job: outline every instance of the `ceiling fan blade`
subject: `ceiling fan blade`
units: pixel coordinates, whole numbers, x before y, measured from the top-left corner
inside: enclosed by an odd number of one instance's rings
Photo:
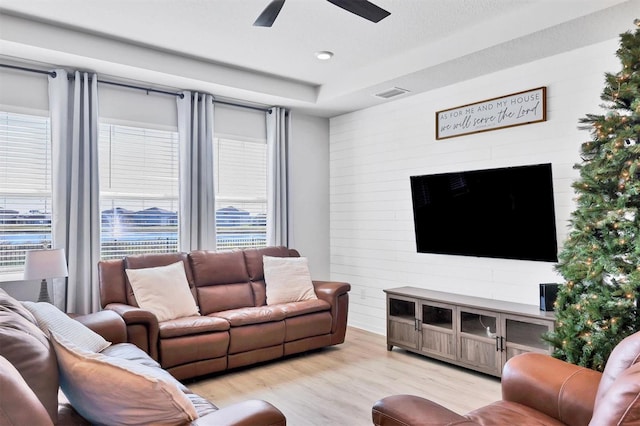
[[[377,23],[391,14],[391,13],[366,0],[327,0],[331,3],[372,22]]]
[[[253,26],[267,27],[271,27],[273,24],[284,4],[285,0],[272,0],[259,16],[254,23]]]

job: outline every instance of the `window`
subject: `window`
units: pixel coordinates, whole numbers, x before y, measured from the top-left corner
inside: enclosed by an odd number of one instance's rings
[[[216,215],[217,249],[224,250],[253,247],[266,247],[266,211],[267,207],[266,192],[267,187],[266,180],[267,159],[266,140],[244,140],[225,138],[216,138],[214,142],[216,171],[215,176],[216,198]]]
[[[101,259],[119,258],[127,255],[143,253],[161,253],[176,252],[178,248],[178,209],[179,205],[178,164],[178,136],[176,132],[101,123],[100,127],[99,144],[100,170]]]
[[[51,244],[51,204],[52,196],[50,127],[49,118],[45,117],[4,112],[0,112],[0,275],[20,273],[23,269],[26,250],[49,248]]]

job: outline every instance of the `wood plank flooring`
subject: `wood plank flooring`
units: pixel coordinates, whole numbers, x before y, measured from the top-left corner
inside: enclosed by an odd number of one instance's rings
[[[289,426],[350,426],[371,425],[371,406],[379,399],[392,394],[412,394],[424,397],[460,413],[464,413],[499,399],[501,395],[499,379],[457,367],[395,348],[391,352],[387,351],[385,337],[359,329],[350,327],[344,344],[192,381],[184,382],[190,389],[210,400],[220,408],[247,399],[264,399],[279,408],[285,415]]]

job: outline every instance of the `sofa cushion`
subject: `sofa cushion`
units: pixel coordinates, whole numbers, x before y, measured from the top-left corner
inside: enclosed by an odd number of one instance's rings
[[[212,403],[206,399],[196,394],[192,393],[186,393],[186,395],[190,400],[194,406],[199,417],[205,416],[219,409]]]
[[[161,377],[170,382],[173,382],[178,388],[184,392],[188,392],[189,391],[187,387],[173,377],[168,371],[164,370],[158,362],[153,359],[145,352],[133,344],[129,343],[121,343],[110,346],[100,354],[113,358],[129,361],[137,365],[141,365],[153,368],[158,377]]]
[[[566,426],[566,424],[542,412],[528,406],[514,402],[501,400],[472,411],[463,416],[479,425],[488,424],[497,425],[542,426]]]
[[[312,299],[303,301],[296,302],[292,302],[279,305],[280,308],[284,311],[286,318],[304,315],[317,312],[327,311],[331,309],[331,305],[327,302],[323,300],[319,299]]]
[[[85,351],[55,333],[51,333],[51,340],[57,354],[61,377],[61,388],[73,406],[81,415],[92,423],[103,424],[107,422],[113,424],[181,424],[195,420],[198,416],[194,406],[189,399],[179,387],[179,383],[164,370],[143,365],[127,360]]]
[[[125,359],[140,364],[155,368],[161,368],[160,364],[152,358],[145,352],[134,344],[130,343],[118,343],[110,346],[101,352],[103,355],[116,358]]]
[[[224,285],[216,285],[197,287],[199,301],[202,315],[207,315],[221,311],[239,308],[250,307],[255,307],[252,288],[250,283],[246,282],[244,283],[232,283]]]
[[[243,253],[249,278],[252,281],[259,281],[264,280],[263,259],[264,256],[279,257],[291,257],[291,252],[287,247],[281,246],[272,246],[274,247],[269,247],[254,249],[245,249]]]
[[[62,391],[60,390],[58,400],[58,425],[87,426],[95,426],[85,419],[75,410]]]
[[[29,310],[25,308],[23,304],[8,294],[4,289],[0,288],[0,310],[9,315],[15,315],[37,326],[37,321],[33,315]]]
[[[266,301],[267,305],[272,305],[306,300],[317,299],[308,267],[308,260],[304,257],[294,257],[288,258],[265,256],[263,258],[266,289]]]
[[[153,313],[160,322],[177,318],[199,315],[198,309],[188,284],[183,262],[179,261],[169,265],[150,268],[134,269],[126,269],[126,273],[140,307]]]
[[[206,315],[215,312],[245,307],[255,306],[253,293],[247,272],[242,251],[217,252],[198,250],[189,253],[189,257],[193,271],[201,314]]]
[[[233,283],[248,282],[249,278],[244,259],[243,252],[238,250],[225,252],[218,252],[202,250],[196,250],[189,253],[189,259],[193,270],[194,278],[194,282],[196,286],[204,286]]]
[[[28,385],[20,374],[12,364],[5,358],[0,355],[0,389],[2,392],[2,400],[0,403],[0,425],[54,425],[48,413],[38,398]]]
[[[193,277],[188,260],[187,253],[181,252],[175,253],[157,253],[145,254],[126,256],[123,260],[124,269],[143,269],[169,265],[181,261],[184,263],[186,275],[190,288],[193,288]],[[127,304],[134,306],[139,307],[129,280],[126,273],[123,271],[125,277],[125,281]]]
[[[225,319],[207,316],[199,316],[197,317],[185,317],[163,322],[159,324],[159,332],[161,338],[168,338],[179,337],[204,333],[219,332],[223,332],[229,330],[229,324]]]
[[[266,291],[264,277],[263,260],[263,256],[282,257],[298,257],[299,253],[295,250],[282,246],[269,247],[253,249],[244,249],[245,260],[251,281],[252,290],[254,294],[255,306],[259,306],[266,305]]]
[[[640,333],[635,333],[628,336],[618,343],[609,356],[598,387],[595,405],[598,406],[601,400],[604,399],[610,388],[620,375],[632,366],[640,362]]]
[[[248,325],[264,323],[268,322],[281,321],[285,319],[286,315],[285,311],[282,305],[277,305],[273,306],[267,306],[244,308],[213,313],[209,315],[216,317],[223,318],[233,327],[238,327]]]
[[[55,354],[47,337],[42,330],[40,330],[34,317],[21,303],[7,294],[4,290],[0,289],[0,355],[5,358],[15,367],[43,405],[53,422],[57,422],[58,405],[57,401],[58,387],[58,370]]]
[[[636,424],[640,423],[640,364],[635,363],[618,375],[614,382],[609,385],[607,391],[600,399],[596,400],[593,416],[590,424],[597,425],[613,424],[617,425],[628,424]]]
[[[55,332],[71,341],[76,345],[86,350],[94,352],[100,352],[111,344],[100,335],[77,321],[71,318],[52,304],[44,302],[33,302],[25,301],[21,303],[34,315],[41,330],[48,335],[50,330]]]

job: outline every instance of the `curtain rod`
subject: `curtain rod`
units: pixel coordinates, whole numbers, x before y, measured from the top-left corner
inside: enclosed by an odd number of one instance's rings
[[[0,67],[8,68],[18,70],[31,72],[43,74],[46,74],[54,78],[58,75],[55,71],[46,71],[35,69],[17,66],[5,64],[0,64]]]
[[[143,90],[148,93],[150,92],[163,94],[176,96],[184,99],[184,94],[180,93],[161,90],[157,89],[149,88],[121,83],[116,82],[106,81],[98,79],[98,83],[134,89],[139,90]]]
[[[270,114],[272,113],[272,108],[267,108],[248,105],[235,103],[226,101],[224,101],[213,99],[213,103],[215,103],[233,106],[249,109],[260,111],[267,112]]]
[[[98,79],[98,84],[99,83],[134,89],[143,91],[163,94],[176,96],[184,99],[184,94],[180,93],[161,90],[157,89],[149,88],[121,83],[106,81]],[[272,113],[271,108],[267,108],[219,100],[213,99],[213,103],[228,105],[248,109]],[[35,73],[46,74],[56,79],[57,73],[54,71],[46,71],[30,68],[4,64],[0,63],[0,67],[8,68]]]

